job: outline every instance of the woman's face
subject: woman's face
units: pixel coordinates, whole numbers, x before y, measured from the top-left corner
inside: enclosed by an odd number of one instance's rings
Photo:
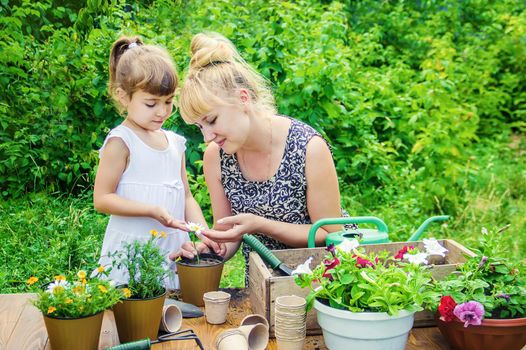
[[[250,120],[249,116],[244,112],[243,105],[237,105],[219,106],[215,107],[206,115],[194,123],[200,128],[206,143],[215,142],[218,146],[222,148],[225,153],[230,154],[236,153],[245,143],[249,134]]]

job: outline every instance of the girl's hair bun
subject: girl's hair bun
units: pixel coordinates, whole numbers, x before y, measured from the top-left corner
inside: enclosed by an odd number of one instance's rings
[[[235,56],[236,50],[232,43],[227,39],[217,34],[210,33],[206,34],[200,33],[193,37],[191,44],[191,49],[192,57],[190,63],[190,70],[197,70],[212,65],[224,63],[230,63],[235,60]]]

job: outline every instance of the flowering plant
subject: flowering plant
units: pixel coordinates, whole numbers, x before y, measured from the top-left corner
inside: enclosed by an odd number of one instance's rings
[[[113,259],[112,268],[125,269],[128,273],[129,278],[127,284],[128,294],[127,298],[145,299],[159,296],[165,292],[164,281],[172,272],[168,269],[166,259],[157,245],[158,240],[165,238],[166,234],[162,231],[151,230],[149,239],[143,242],[138,240],[124,244],[123,249],[107,255]]]
[[[200,259],[199,252],[197,249],[196,244],[200,241],[200,237],[202,232],[205,228],[203,226],[198,223],[188,222],[185,227],[189,230],[188,233],[189,235],[195,251],[198,253],[194,256],[196,256],[197,264],[201,263],[200,262]]]
[[[110,281],[97,278],[88,279],[84,270],[80,270],[74,278],[68,280],[65,276],[61,275],[55,276],[54,281],[48,284],[45,290],[40,290],[36,299],[31,302],[45,315],[63,318],[76,318],[93,315],[112,307],[114,304],[118,303],[123,296],[124,291],[120,289],[116,289],[114,284]],[[35,277],[28,278],[27,284],[31,285],[39,280]]]
[[[391,315],[395,315],[402,310],[415,311],[422,310],[422,305],[434,299],[431,289],[431,271],[424,265],[426,254],[413,247],[405,247],[393,257],[388,251],[366,254],[355,238],[351,241],[345,239],[340,245],[327,247],[328,254],[318,266],[312,271],[309,267],[312,257],[292,272],[296,275],[296,283],[302,287],[308,287],[312,290],[307,297],[307,309],[311,308],[315,299],[324,302],[332,307],[357,312],[386,312]]]
[[[497,319],[516,318],[526,317],[526,278],[519,268],[521,263],[514,263],[498,254],[502,251],[502,229],[496,232],[490,233],[484,227],[478,241],[479,248],[473,250],[477,255],[470,258],[452,274],[442,281],[435,281],[434,289],[438,294],[428,308],[433,311],[438,311],[441,320],[448,322],[458,319],[463,322],[465,327],[472,325],[480,325],[484,317]]]

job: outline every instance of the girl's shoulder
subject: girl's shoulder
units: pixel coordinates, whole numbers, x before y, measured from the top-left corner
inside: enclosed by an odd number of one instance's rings
[[[163,130],[167,136],[167,137],[171,137],[173,139],[178,142],[186,143],[186,138],[183,136],[171,130],[169,130],[163,129]]]
[[[186,148],[186,138],[182,136],[171,130],[168,130],[162,129],[169,141],[169,144],[173,145],[173,146],[181,152],[185,152]]]
[[[101,156],[110,139],[114,138],[118,138],[122,140],[126,147],[129,149],[132,143],[133,135],[131,134],[131,130],[122,125],[118,125],[109,131],[103,143],[103,144],[99,150],[99,156]]]

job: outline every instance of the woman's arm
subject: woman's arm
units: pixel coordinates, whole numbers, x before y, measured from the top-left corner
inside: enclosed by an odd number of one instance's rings
[[[208,228],[208,225],[205,219],[201,208],[193,196],[190,190],[188,180],[184,158],[181,165],[181,177],[183,181],[185,193],[185,220],[188,222],[193,222],[201,224],[204,227]],[[226,254],[226,244],[219,244],[210,240],[205,237],[201,237],[204,244],[199,247],[197,247],[201,253],[210,251],[211,248],[216,253],[222,256]],[[189,258],[193,258],[194,250],[191,244],[192,250],[183,255]],[[188,245],[181,248],[188,250],[191,247]]]
[[[341,217],[340,197],[337,177],[331,153],[326,143],[319,137],[313,137],[307,145],[306,164],[305,168],[307,184],[307,207],[312,223],[324,217]],[[308,224],[303,225],[274,221],[251,214],[241,214],[231,217],[230,205],[226,211],[223,206],[217,208],[222,218],[218,218],[218,230],[230,226],[231,228],[224,232],[209,231],[204,234],[211,239],[220,242],[239,241],[244,233],[262,233],[293,247],[303,247],[307,246],[309,231],[312,225]],[[324,244],[327,233],[342,229],[340,225],[332,225],[318,229],[316,236],[316,243],[320,245]],[[215,196],[221,198],[220,193],[221,189],[223,198],[227,202],[223,189],[220,183],[220,190],[215,188]],[[216,204],[221,205],[222,200],[218,199]]]
[[[121,177],[127,167],[129,151],[123,140],[117,137],[113,137],[108,140],[102,154],[96,176],[93,197],[95,209],[100,212],[108,214],[124,216],[142,216],[151,217],[155,219],[165,226],[173,226],[185,230],[185,228],[175,223],[172,217],[165,208],[136,201],[125,199],[116,194],[116,190]]]
[[[231,206],[225,194],[223,186],[221,182],[221,172],[219,147],[213,142],[208,145],[203,158],[203,169],[206,182],[210,196],[214,222],[213,227],[215,231],[208,231],[204,233],[205,237],[209,233],[221,235],[227,230],[232,229],[232,225],[219,223],[220,219],[227,217],[232,215]],[[225,259],[230,259],[236,252],[240,246],[242,235],[240,235],[237,240],[224,242],[226,243],[226,248]]]

